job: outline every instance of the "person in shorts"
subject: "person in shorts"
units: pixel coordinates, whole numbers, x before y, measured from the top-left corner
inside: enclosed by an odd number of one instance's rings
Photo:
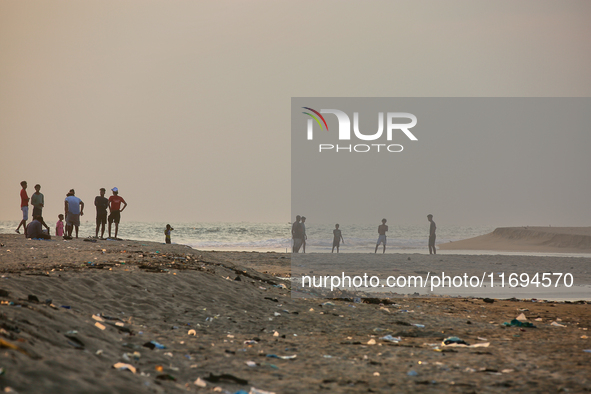
[[[42,212],[44,205],[44,195],[40,191],[41,187],[38,183],[34,187],[35,189],[35,193],[33,193],[30,199],[31,204],[33,208],[32,218],[38,217],[42,219],[38,219],[41,223],[47,230],[48,235],[50,232],[48,225],[44,221],[42,217]]]
[[[96,208],[96,229],[95,238],[98,238],[99,227],[101,227],[101,239],[104,239],[105,226],[107,222],[107,210],[109,206],[109,200],[105,196],[106,189],[101,187],[100,191],[100,195],[95,197],[94,204]]]
[[[123,198],[118,195],[118,188],[114,187],[112,190],[113,195],[109,197],[109,207],[110,213],[108,217],[108,224],[109,238],[111,238],[111,233],[112,223],[115,223],[115,234],[114,238],[117,239],[118,231],[118,226],[120,222],[120,213],[126,208],[127,204]],[[124,203],[123,208],[121,208],[121,203]]]
[[[339,224],[335,224],[335,228],[333,231],[333,242],[332,249],[331,253],[333,253],[336,246],[337,252],[338,253],[339,253],[340,241],[342,240],[344,244],[344,240],[341,231],[339,228]]]
[[[27,181],[22,181],[20,184],[22,188],[20,193],[21,203],[22,219],[15,231],[16,233],[20,234],[20,229],[22,225],[24,231],[26,232],[26,228],[27,224],[26,223],[28,219],[28,210],[29,198],[26,191],[27,185]]]
[[[75,196],[75,192],[72,188],[67,195],[65,202],[66,231],[65,238],[71,239],[72,235],[72,231],[75,226],[76,233],[76,238],[78,238],[79,232],[80,220],[80,216],[84,215],[83,211],[84,207],[82,200]]]
[[[386,232],[388,231],[388,227],[385,223],[387,222],[386,218],[382,219],[382,223],[378,228],[379,237],[376,245],[374,253],[377,253],[378,246],[383,243],[383,253],[385,253],[386,247]]]

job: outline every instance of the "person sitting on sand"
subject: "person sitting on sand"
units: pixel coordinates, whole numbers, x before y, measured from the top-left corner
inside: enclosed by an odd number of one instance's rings
[[[432,220],[433,216],[432,214],[428,214],[427,216],[428,220],[430,223],[430,227],[428,245],[430,254],[436,254],[435,242],[436,236],[435,232],[436,230],[436,225],[434,221]]]
[[[342,240],[344,244],[344,240],[342,236],[341,231],[339,228],[339,224],[335,224],[335,228],[333,231],[333,236],[334,236],[333,240],[333,244],[331,253],[333,253],[336,246],[337,250],[337,253],[339,253],[339,249],[340,241]]]
[[[39,239],[51,239],[51,237],[48,233],[44,233],[42,229],[42,222],[44,222],[42,216],[34,216],[32,221],[27,226],[25,230],[25,234],[26,238]]]
[[[175,229],[171,227],[169,223],[168,225],[167,223],[166,228],[164,231],[165,235],[165,243],[167,244],[171,244],[171,231],[172,231]]]
[[[59,219],[56,223],[56,236],[63,236],[64,234],[64,221],[63,223],[64,215],[59,213],[58,218]]]
[[[388,227],[385,223],[387,222],[386,218],[382,219],[382,223],[378,228],[379,237],[376,245],[374,253],[377,253],[378,246],[382,243],[383,243],[383,253],[385,253],[386,247],[386,232],[388,231]]]

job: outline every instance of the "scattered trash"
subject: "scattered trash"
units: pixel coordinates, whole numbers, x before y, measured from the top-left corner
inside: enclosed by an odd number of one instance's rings
[[[133,366],[132,365],[119,362],[113,365],[113,368],[121,370],[128,370],[133,373],[135,374],[136,372],[136,368]]]
[[[104,322],[104,319],[101,317],[97,315],[93,315],[92,317],[93,319],[98,321],[100,322]]]
[[[411,325],[419,328],[425,328],[425,325],[421,324],[413,324]]]
[[[379,377],[380,375],[380,373],[379,372],[375,372],[374,371],[373,376]]]
[[[587,353],[591,353],[591,349],[584,349],[583,351]]]
[[[414,370],[409,370],[411,371],[407,372],[407,375],[412,377],[417,376],[418,376],[418,372],[417,372]]]
[[[207,383],[203,380],[201,378],[197,378],[194,383],[196,386],[201,387],[203,388],[207,386]]]
[[[376,343],[375,339],[371,338],[373,339],[370,339],[367,343],[367,345],[375,345]]]
[[[563,324],[557,323],[556,320],[554,323],[553,321],[550,325],[552,326],[559,327],[568,327],[565,325],[561,325]]]
[[[283,359],[286,360],[290,359],[294,359],[298,356],[297,355],[285,356],[280,356],[273,354],[267,354],[266,357],[273,358]]]
[[[191,335],[196,336],[196,330],[192,329],[188,331],[188,335]]]
[[[251,387],[251,389],[248,394],[275,394],[275,392],[271,392],[258,389],[254,388],[256,387]]]
[[[248,345],[254,345],[258,343],[256,340],[247,340],[243,342],[245,343],[243,344]]]
[[[71,307],[66,305],[63,305],[59,307],[66,309],[71,309]]]
[[[279,335],[279,334],[276,330],[273,335],[274,337],[278,337]]]
[[[504,326],[517,327],[521,327],[536,328],[536,327],[533,323],[529,322],[522,322],[516,319],[514,319],[510,322],[503,322]]]
[[[469,344],[463,340],[458,337],[452,336],[454,337],[449,337],[443,340],[442,344],[443,346],[458,345],[462,345],[469,346]]]
[[[252,361],[247,361],[245,362],[247,366],[251,367],[255,367],[257,366],[256,362]]]
[[[173,355],[171,352],[167,352],[162,355],[169,357],[171,357],[172,359]]]
[[[230,374],[225,374],[215,375],[211,373],[208,377],[204,378],[204,380],[212,383],[216,383],[222,381],[229,381],[234,382],[241,385],[247,385],[248,381],[244,379],[242,379]]]
[[[526,316],[522,313],[520,315],[515,318],[517,320],[523,323],[523,322],[527,322],[527,320]]]
[[[401,341],[402,340],[401,337],[394,337],[391,335],[387,335],[380,338],[380,339],[385,341],[397,343]]]
[[[157,348],[158,349],[166,349],[166,346],[163,345],[153,340],[149,342],[146,342],[143,346],[148,348],[151,349]]]
[[[95,326],[100,329],[103,330],[105,330],[106,327],[102,324],[98,322],[95,322]]]
[[[176,378],[173,376],[169,374],[161,374],[156,376],[156,379],[163,380],[167,380],[176,381]]]

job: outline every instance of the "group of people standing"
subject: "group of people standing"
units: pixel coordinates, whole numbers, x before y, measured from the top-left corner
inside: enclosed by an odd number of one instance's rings
[[[44,196],[40,191],[41,187],[39,184],[35,185],[35,193],[29,198],[26,190],[28,185],[26,181],[22,181],[20,194],[21,202],[22,219],[15,231],[20,234],[20,228],[23,227],[26,238],[34,238],[51,239],[50,230],[43,218],[42,213],[45,204]],[[100,188],[100,195],[95,198],[96,214],[96,229],[95,238],[98,238],[99,227],[102,227],[100,239],[104,239],[105,226],[108,220],[108,225],[109,239],[111,235],[112,224],[115,223],[115,229],[114,238],[117,238],[118,230],[118,226],[120,222],[120,213],[128,206],[123,198],[118,195],[118,187],[111,189],[114,194],[107,199],[105,196],[106,188]],[[70,189],[64,201],[64,214],[59,214],[55,232],[55,236],[62,236],[66,239],[71,239],[73,230],[75,229],[75,235],[78,239],[80,222],[80,217],[84,215],[84,202],[75,195],[75,189]],[[29,201],[33,206],[32,221],[27,225],[29,206]],[[111,212],[107,217],[107,208]],[[46,232],[43,231],[43,225],[46,229]],[[65,229],[64,226],[64,217],[65,219]]]
[[[299,253],[300,248],[303,246],[303,253],[305,253],[305,245],[307,238],[305,230],[305,222],[306,218],[299,215],[297,215],[296,220],[292,225],[292,236],[293,242],[292,253]],[[430,223],[428,246],[430,254],[436,254],[435,242],[436,238],[436,225],[433,219],[433,214],[428,214],[427,218]],[[378,247],[383,244],[383,253],[385,253],[387,240],[386,233],[388,230],[388,226],[386,225],[387,219],[384,218],[381,225],[378,226],[378,239],[375,248],[374,253],[377,253]],[[341,232],[339,224],[336,224],[333,233],[333,242],[331,254],[332,252],[333,254],[336,247],[338,254],[341,241],[344,243],[344,239]]]

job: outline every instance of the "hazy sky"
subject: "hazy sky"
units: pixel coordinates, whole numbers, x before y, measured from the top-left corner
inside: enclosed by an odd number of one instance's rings
[[[30,195],[36,182],[41,184],[46,200],[44,215],[52,222],[63,209],[64,196],[71,187],[87,203],[88,220],[94,217],[93,201],[100,187],[118,187],[129,205],[121,220],[180,222],[211,221],[289,222],[290,218],[290,97],[448,97],[522,97],[591,97],[591,1],[578,1],[320,1],[25,1],[3,0],[0,5],[0,220],[19,220],[19,181],[28,180]],[[561,220],[554,225],[588,225],[591,219],[580,212],[589,206],[572,204],[567,186],[562,199],[549,198],[540,202],[550,211],[560,206]],[[498,209],[512,209],[496,203],[487,215],[474,220],[474,224],[500,225]],[[588,182],[589,162],[583,162],[572,182]],[[469,189],[473,181],[468,174],[455,182],[455,187]],[[511,194],[511,185],[499,185],[499,192]],[[516,213],[511,219],[522,224],[526,219]],[[475,156],[471,165],[488,167]],[[541,211],[538,224],[549,224]],[[538,155],[536,151],[526,151],[523,156]],[[461,218],[462,224],[471,224],[470,218]]]

